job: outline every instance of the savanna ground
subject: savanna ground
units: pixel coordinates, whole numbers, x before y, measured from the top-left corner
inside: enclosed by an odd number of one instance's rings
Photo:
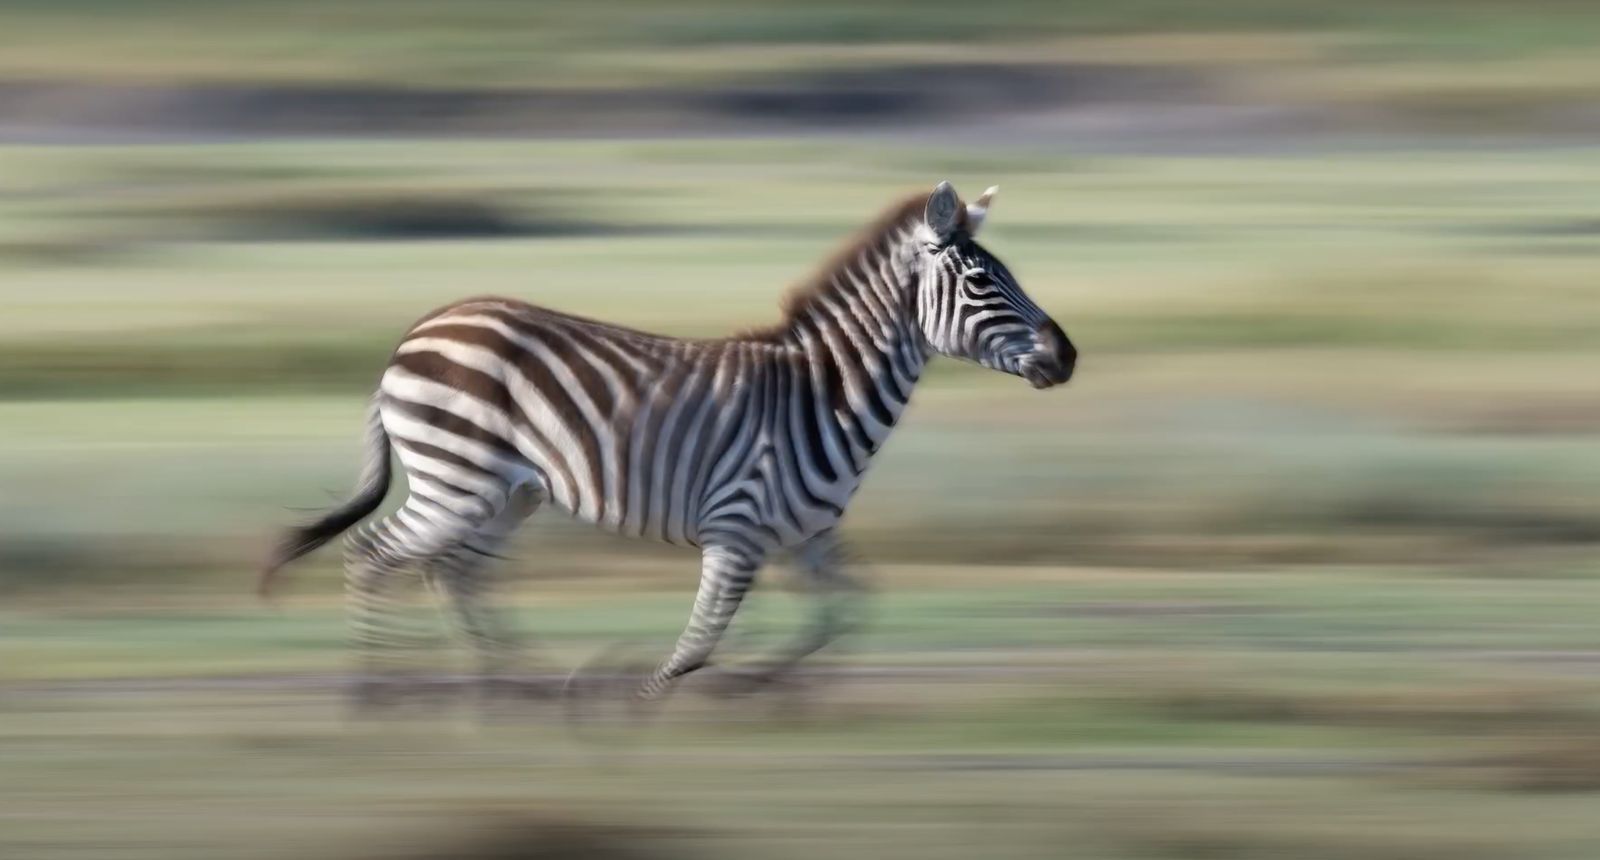
[[[1595,243],[1583,199],[1600,157],[1586,150],[1297,158],[1062,159],[1035,153],[901,152],[870,143],[276,144],[7,152],[12,247],[5,280],[4,537],[8,590],[0,854],[36,857],[358,856],[363,840],[472,832],[493,811],[642,827],[649,851],[927,856],[1236,857],[1592,857],[1600,841],[1591,810],[1600,778],[1600,593],[1589,548],[1597,532],[1592,310]],[[1085,352],[1080,380],[1047,395],[968,368],[938,365],[853,513],[856,537],[878,565],[874,623],[800,691],[725,702],[686,691],[659,725],[617,749],[580,744],[549,702],[483,726],[457,704],[376,726],[346,726],[336,696],[343,657],[332,553],[295,572],[289,602],[272,612],[248,600],[250,562],[271,529],[349,483],[363,398],[393,336],[423,309],[464,293],[503,292],[651,328],[705,335],[770,318],[776,295],[844,232],[929,175],[1005,188],[988,238]],[[515,601],[545,670],[559,672],[620,639],[648,651],[670,644],[692,592],[693,557],[600,539],[546,516],[517,544]],[[498,235],[391,241],[391,218],[437,195],[497,224]],[[800,604],[775,589],[757,594],[732,652],[748,656],[797,623]]]
[[[1600,406],[1596,406],[1600,150],[1562,138],[1490,144],[1481,134],[1548,132],[1593,108],[1595,10],[1588,4],[1139,2],[1047,14],[1051,4],[892,4],[705,4],[668,16],[647,5],[473,3],[456,6],[277,4],[271,12],[154,2],[108,23],[104,4],[6,4],[5,79],[481,88],[710,86],[810,69],[1073,61],[1202,71],[1225,97],[1357,113],[1431,136],[1282,146],[1230,131],[1232,146],[1185,154],[1183,141],[1116,138],[1145,156],[1080,153],[1037,116],[912,135],[586,140],[291,139],[0,148],[0,857],[115,859],[491,856],[777,856],[1588,860],[1600,854],[1600,569]],[[250,567],[274,528],[342,494],[354,477],[362,403],[397,333],[431,306],[471,293],[501,293],[677,335],[714,335],[772,319],[779,292],[892,199],[943,177],[968,193],[1003,186],[986,238],[1083,350],[1079,379],[1049,394],[969,367],[937,363],[853,508],[849,528],[873,566],[872,622],[792,689],[722,700],[691,683],[649,730],[574,738],[557,703],[536,699],[486,722],[452,698],[415,702],[387,721],[348,724],[337,694],[345,664],[335,552],[294,569],[284,605],[269,610],[250,599]],[[648,655],[668,647],[692,599],[693,556],[600,538],[546,513],[515,544],[506,599],[536,647],[529,671],[558,675],[619,640]],[[733,659],[777,646],[805,609],[771,576],[728,644]],[[415,617],[444,673],[463,662],[421,599]]]

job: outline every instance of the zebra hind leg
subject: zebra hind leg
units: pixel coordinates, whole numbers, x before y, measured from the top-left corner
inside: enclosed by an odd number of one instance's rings
[[[400,588],[412,567],[424,565],[445,548],[457,545],[475,530],[476,523],[467,517],[442,513],[438,507],[414,495],[396,513],[353,531],[347,539],[345,574],[347,616],[356,663],[356,678],[352,686],[352,703],[357,713],[369,713],[381,706],[393,704],[406,685],[410,667],[405,655],[414,638],[400,631]]]
[[[534,487],[525,486],[513,493],[505,510],[470,537],[428,562],[424,577],[453,626],[472,650],[476,664],[475,685],[480,705],[489,706],[500,700],[521,697],[526,690],[516,677],[521,651],[515,632],[504,609],[495,605],[493,598],[495,582],[493,561],[516,528],[537,510],[543,496]]]
[[[356,662],[355,675],[349,690],[350,703],[356,714],[369,714],[394,703],[406,677],[406,662],[400,657],[406,645],[399,623],[399,592],[406,565],[403,560],[378,551],[360,534],[350,540],[347,554],[345,580],[347,625]],[[372,535],[380,535],[384,530],[381,524],[370,531]]]

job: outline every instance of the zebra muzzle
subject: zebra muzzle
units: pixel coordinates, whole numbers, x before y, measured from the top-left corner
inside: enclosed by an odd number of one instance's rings
[[[1059,326],[1052,321],[1048,321],[1035,332],[1035,350],[1022,364],[1022,375],[1035,389],[1042,389],[1065,383],[1072,378],[1077,358],[1077,350]]]

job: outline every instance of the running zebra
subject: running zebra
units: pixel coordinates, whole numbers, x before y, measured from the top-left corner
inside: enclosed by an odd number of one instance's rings
[[[660,696],[676,679],[705,665],[767,557],[781,550],[794,552],[805,580],[827,594],[848,590],[835,529],[873,457],[895,427],[929,358],[936,352],[1021,377],[1038,389],[1065,383],[1073,373],[1077,352],[1060,327],[1025,294],[1004,264],[975,241],[996,189],[966,206],[947,182],[895,205],[789,297],[777,326],[707,341],[669,338],[553,311],[508,298],[472,298],[441,308],[417,322],[396,348],[368,411],[365,468],[354,499],[315,522],[287,531],[261,574],[263,595],[280,568],[355,526],[379,507],[391,482],[391,452],[407,474],[408,495],[397,512],[354,529],[347,541],[346,582],[356,640],[372,661],[379,649],[387,589],[402,569],[415,566],[445,595],[488,666],[504,638],[481,600],[481,569],[518,525],[545,502],[612,532],[699,548],[702,556],[700,583],[688,624],[672,651],[636,690],[644,700]],[[831,604],[824,604],[809,632],[781,662],[788,665],[827,644],[840,627]]]

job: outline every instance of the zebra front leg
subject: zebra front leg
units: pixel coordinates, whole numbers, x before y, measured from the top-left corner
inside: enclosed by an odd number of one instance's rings
[[[796,550],[794,562],[804,588],[814,601],[815,607],[803,631],[790,646],[744,670],[734,673],[716,690],[720,695],[732,695],[750,692],[778,680],[795,669],[802,661],[836,641],[840,636],[860,628],[864,598],[869,590],[865,584],[845,571],[850,555],[848,548],[830,529],[810,539]]]
[[[850,555],[848,548],[831,529],[816,536],[801,545],[796,554],[796,567],[816,603],[810,622],[797,641],[767,665],[766,676],[770,678],[792,669],[801,661],[828,646],[842,635],[860,628],[862,608],[868,589],[865,583],[847,573],[846,568]]]
[[[706,665],[711,655],[737,611],[763,561],[759,553],[724,547],[708,546],[703,553],[701,578],[691,617],[672,654],[654,671],[637,692],[638,699],[646,701],[656,699],[670,687],[675,680]]]

